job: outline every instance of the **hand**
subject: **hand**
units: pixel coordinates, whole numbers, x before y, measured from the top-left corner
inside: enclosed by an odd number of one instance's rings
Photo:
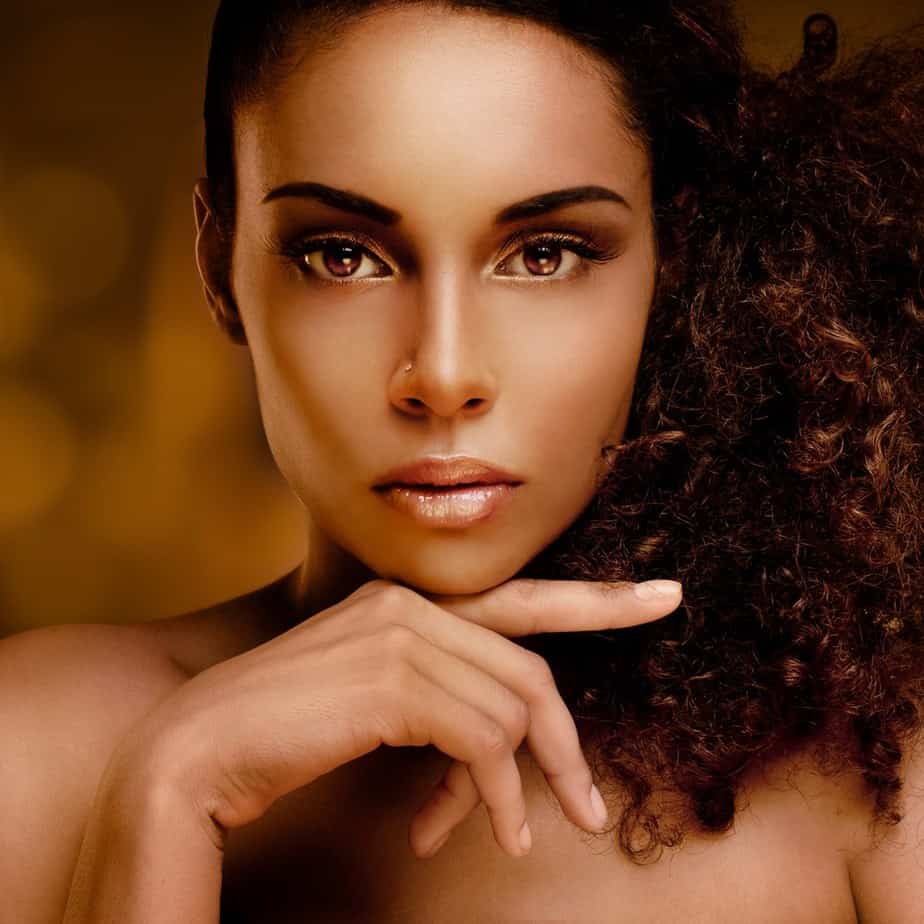
[[[496,588],[478,595],[457,597],[423,594],[427,598],[466,620],[513,637],[557,631],[573,631],[623,627],[656,619],[674,611],[681,600],[681,585],[675,581],[649,582],[643,600],[634,593],[635,584],[627,583],[616,585],[592,582],[515,580],[499,586],[516,595],[513,608],[505,597],[498,597]],[[597,815],[598,807],[606,812],[602,799],[588,811],[586,791],[592,780],[581,750],[574,722],[559,696],[524,698],[532,707],[527,738],[532,751],[570,819],[590,830],[600,830],[607,821]],[[435,790],[415,816],[411,826],[411,842],[432,845],[421,855],[431,857],[446,843],[453,829],[482,802],[478,787],[465,763],[455,759]],[[537,654],[540,685],[554,686],[547,664]],[[574,618],[575,604],[589,605],[590,612],[576,626]],[[532,725],[537,722],[549,730],[543,735]],[[588,596],[588,600],[575,600],[575,593]],[[543,705],[547,708],[545,724],[541,721]],[[502,678],[503,666],[497,663],[497,675]],[[513,744],[514,751],[519,747],[522,737]],[[512,686],[517,678],[506,675]]]
[[[627,626],[658,619],[676,608],[681,594],[641,599],[632,592],[635,585],[514,579],[477,595],[431,598],[392,582],[374,579],[348,597],[265,643],[201,672],[164,700],[133,729],[131,737],[148,778],[166,779],[187,794],[221,847],[227,831],[259,819],[279,797],[380,746],[435,746],[455,760],[444,783],[415,819],[410,834],[411,848],[421,857],[429,854],[433,842],[484,800],[497,841],[511,856],[521,856],[520,834],[525,822],[525,802],[514,752],[525,738],[569,818],[591,831],[602,827],[590,803],[591,779],[572,718],[559,695],[546,660],[507,638],[547,632],[597,630]]]

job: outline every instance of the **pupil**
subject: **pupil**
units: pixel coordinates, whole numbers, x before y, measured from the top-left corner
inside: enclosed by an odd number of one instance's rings
[[[524,250],[524,262],[530,272],[534,272],[534,263],[536,275],[549,275],[554,273],[560,264],[560,253],[561,248],[553,244],[531,244]],[[559,252],[558,258],[554,259],[548,255],[556,251]],[[533,260],[529,259],[531,254],[538,254],[537,259]]]
[[[347,276],[361,263],[360,248],[354,245],[338,245],[329,245],[324,248],[324,260],[325,268],[335,275]],[[329,259],[332,254],[339,258]]]

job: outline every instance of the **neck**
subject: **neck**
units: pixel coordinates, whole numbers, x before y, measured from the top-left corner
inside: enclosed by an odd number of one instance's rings
[[[321,532],[309,517],[307,535],[307,554],[299,565],[260,591],[260,605],[265,608],[275,636],[284,632],[319,612],[340,602],[365,583],[376,578],[377,574],[366,567],[363,563],[331,541],[327,535]]]

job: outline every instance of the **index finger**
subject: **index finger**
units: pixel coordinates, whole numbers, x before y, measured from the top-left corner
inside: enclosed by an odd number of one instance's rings
[[[558,580],[518,578],[473,595],[453,595],[421,594],[426,598],[462,618],[494,630],[508,637],[514,637],[553,632],[596,630],[627,627],[659,619],[676,609],[682,597],[682,584],[671,580],[658,580],[645,582]]]

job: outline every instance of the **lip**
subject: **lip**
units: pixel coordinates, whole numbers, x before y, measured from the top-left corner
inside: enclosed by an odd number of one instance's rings
[[[373,486],[375,490],[384,491],[389,488],[415,486],[447,486],[465,484],[498,485],[502,484],[517,485],[524,481],[519,476],[495,464],[469,456],[428,456],[394,468],[383,474]]]
[[[461,528],[486,521],[507,504],[517,489],[517,485],[510,483],[492,483],[494,484],[448,486],[440,487],[413,485],[394,485],[376,489],[387,503],[426,526],[440,528]]]

